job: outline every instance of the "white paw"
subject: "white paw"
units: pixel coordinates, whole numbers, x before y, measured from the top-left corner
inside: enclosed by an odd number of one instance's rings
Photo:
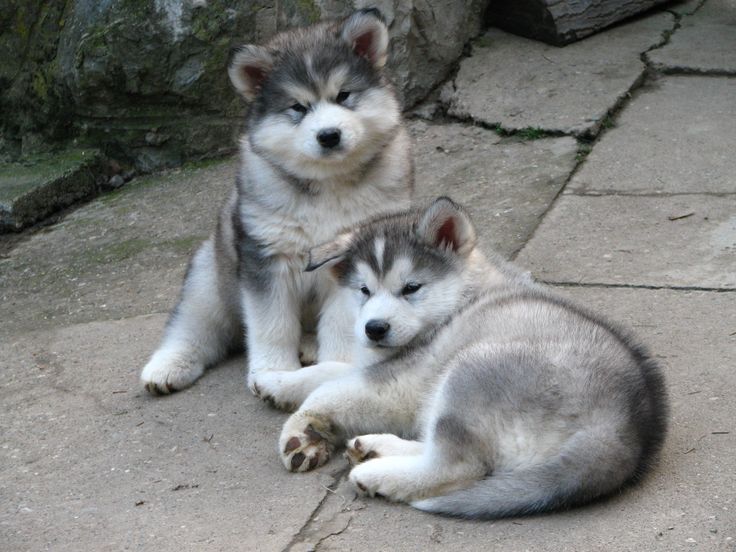
[[[204,366],[196,361],[193,356],[185,353],[173,353],[162,350],[155,352],[150,360],[143,369],[140,378],[145,388],[152,394],[156,395],[167,394],[187,388],[203,374]]]
[[[409,455],[420,454],[422,450],[422,444],[417,441],[408,441],[392,434],[369,434],[360,436],[349,440],[346,444],[345,458],[353,465],[378,457]]]
[[[325,425],[322,421],[308,417],[301,418],[298,414],[293,416],[286,422],[279,441],[279,451],[282,461],[287,469],[293,472],[302,472],[314,469],[326,463],[329,459],[333,450],[332,440],[332,433],[329,429],[329,425]]]
[[[249,386],[253,394],[277,408],[289,412],[294,411],[299,405],[301,401],[292,392],[290,379],[294,379],[294,372],[282,371],[262,371],[249,378]]]
[[[360,464],[352,469],[349,475],[350,482],[362,493],[372,497],[379,496],[394,501],[407,502],[415,498],[416,490],[412,484],[414,477],[411,468],[411,457],[387,457],[373,459]]]

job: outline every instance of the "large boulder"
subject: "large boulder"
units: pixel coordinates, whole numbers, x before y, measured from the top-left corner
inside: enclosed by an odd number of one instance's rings
[[[416,103],[446,77],[461,54],[465,43],[479,31],[485,1],[389,0],[370,2],[343,0],[156,0],[144,3],[137,0],[0,0],[0,56],[9,62],[0,64],[0,145],[6,158],[46,149],[50,144],[73,139],[102,148],[108,155],[133,164],[145,171],[216,153],[234,146],[244,106],[230,87],[225,70],[230,50],[241,43],[263,41],[279,30],[345,14],[368,5],[380,8],[387,20],[392,38],[392,55],[389,70],[407,107]]]

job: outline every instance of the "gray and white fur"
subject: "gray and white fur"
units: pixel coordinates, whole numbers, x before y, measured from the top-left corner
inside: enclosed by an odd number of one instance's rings
[[[388,30],[376,10],[362,10],[340,21],[329,21],[279,34],[264,46],[246,45],[235,52],[228,72],[233,85],[250,103],[246,132],[240,143],[241,161],[234,191],[220,212],[215,232],[192,257],[178,304],[170,316],[163,340],[140,375],[144,386],[155,395],[187,388],[209,367],[242,346],[245,326],[250,388],[258,394],[258,377],[272,371],[288,382],[300,366],[300,344],[309,333],[317,332],[317,351],[305,354],[310,360],[339,361],[309,371],[317,382],[347,369],[353,342],[351,311],[342,307],[338,286],[324,274],[303,272],[306,250],[333,237],[338,231],[395,206],[408,207],[413,183],[408,136],[402,124],[398,99],[383,73],[388,51]],[[299,380],[291,383],[299,390]]]
[[[465,211],[447,198],[440,198],[427,208],[378,218],[311,251],[309,270],[327,271],[351,297],[356,314],[356,370],[316,387],[286,423],[279,441],[279,455],[289,471],[304,471],[322,465],[347,438],[347,456],[355,465],[348,477],[361,492],[411,504],[420,510],[471,518],[494,518],[527,514],[582,504],[613,492],[641,477],[656,457],[666,435],[667,401],[663,375],[644,349],[624,331],[537,283],[513,266],[494,257],[486,258],[476,246],[476,233]],[[267,392],[278,402],[280,390],[275,384]]]

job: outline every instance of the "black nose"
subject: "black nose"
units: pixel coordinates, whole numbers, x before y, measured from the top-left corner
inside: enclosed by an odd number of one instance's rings
[[[337,128],[327,128],[319,131],[317,135],[317,140],[322,147],[327,148],[333,148],[339,145],[341,138],[341,131]]]
[[[374,319],[367,322],[365,326],[365,332],[369,339],[373,341],[378,341],[382,339],[387,333],[391,326],[386,322],[382,320],[378,320]]]

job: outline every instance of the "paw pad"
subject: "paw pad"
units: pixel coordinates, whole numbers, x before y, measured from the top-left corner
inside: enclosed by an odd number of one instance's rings
[[[330,459],[331,447],[326,439],[309,424],[300,435],[293,435],[287,440],[285,445],[282,458],[287,469],[294,472],[302,472],[311,470],[324,464]]]

